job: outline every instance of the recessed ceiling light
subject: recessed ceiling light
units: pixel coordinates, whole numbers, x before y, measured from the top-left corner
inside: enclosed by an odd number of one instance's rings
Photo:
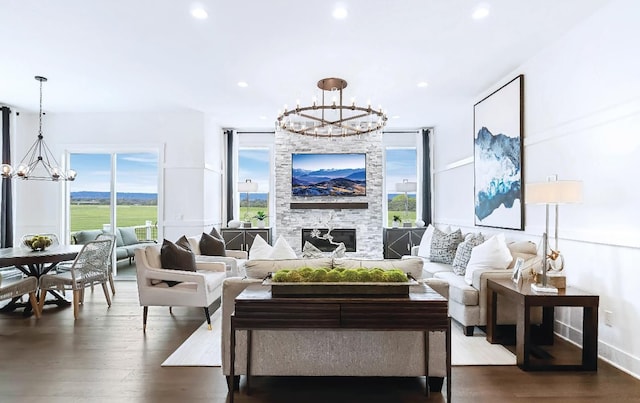
[[[208,18],[208,14],[206,10],[200,7],[196,7],[191,10],[191,14],[194,18],[203,20]]]
[[[341,5],[337,5],[334,9],[332,14],[335,19],[344,19],[348,16],[348,12],[346,8],[345,7]]]
[[[478,20],[482,19],[488,16],[490,12],[489,6],[486,4],[482,3],[482,4],[477,5],[472,14],[472,18]]]
[[[422,81],[417,84],[418,87],[423,88],[428,86],[428,83],[426,81]]]
[[[243,81],[239,81],[237,84],[239,87],[244,88],[248,87],[248,83]]]

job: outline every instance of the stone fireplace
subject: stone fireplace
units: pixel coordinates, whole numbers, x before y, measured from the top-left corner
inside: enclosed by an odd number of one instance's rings
[[[337,236],[337,229],[348,230],[357,235],[357,243],[353,240],[353,249],[347,249],[347,257],[383,258],[383,216],[382,212],[383,190],[383,153],[381,133],[373,133],[365,135],[334,139],[317,138],[275,131],[275,210],[276,214],[275,237],[283,236],[298,255],[302,256],[303,237],[302,233],[303,229],[321,228],[333,228],[332,235]],[[367,183],[365,196],[321,196],[309,197],[292,195],[292,153],[352,153],[366,153],[366,177]],[[335,242],[343,242],[335,238]]]

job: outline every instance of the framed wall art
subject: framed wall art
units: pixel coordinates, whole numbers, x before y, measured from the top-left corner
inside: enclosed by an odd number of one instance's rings
[[[474,105],[474,209],[475,225],[481,226],[520,230],[524,230],[524,217],[522,161],[523,105],[523,96],[524,76],[520,75]]]

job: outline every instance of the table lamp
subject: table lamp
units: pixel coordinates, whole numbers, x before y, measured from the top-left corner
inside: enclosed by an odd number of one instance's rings
[[[541,283],[532,284],[531,289],[538,292],[557,293],[558,289],[548,284],[547,280],[548,260],[549,207],[549,205],[555,205],[555,227],[556,249],[558,240],[558,205],[563,204],[578,203],[582,202],[582,181],[563,181],[557,180],[557,174],[547,178],[547,182],[530,183],[525,186],[525,203],[530,204],[544,204],[546,208],[546,213],[545,230],[542,241],[543,245],[543,262]]]
[[[404,193],[405,197],[405,219],[408,218],[408,193],[412,193],[417,191],[417,182],[411,182],[407,179],[403,179],[403,182],[395,184],[396,191]]]
[[[242,193],[246,193],[246,210],[244,218],[245,218],[245,223],[248,219],[249,215],[249,204],[250,206],[249,193],[252,192],[256,192],[258,189],[258,183],[254,183],[251,179],[246,179],[245,182],[238,182],[237,187],[238,192]]]

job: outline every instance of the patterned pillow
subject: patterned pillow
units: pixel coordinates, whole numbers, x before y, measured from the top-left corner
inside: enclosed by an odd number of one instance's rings
[[[452,264],[453,268],[453,272],[458,275],[464,275],[465,273],[467,264],[470,258],[473,247],[477,246],[484,242],[484,236],[480,233],[471,233],[466,236],[464,241],[458,245],[454,259]]]
[[[436,228],[433,233],[430,252],[430,261],[435,262],[450,264],[453,262],[458,245],[464,240],[460,229],[448,234]]]

